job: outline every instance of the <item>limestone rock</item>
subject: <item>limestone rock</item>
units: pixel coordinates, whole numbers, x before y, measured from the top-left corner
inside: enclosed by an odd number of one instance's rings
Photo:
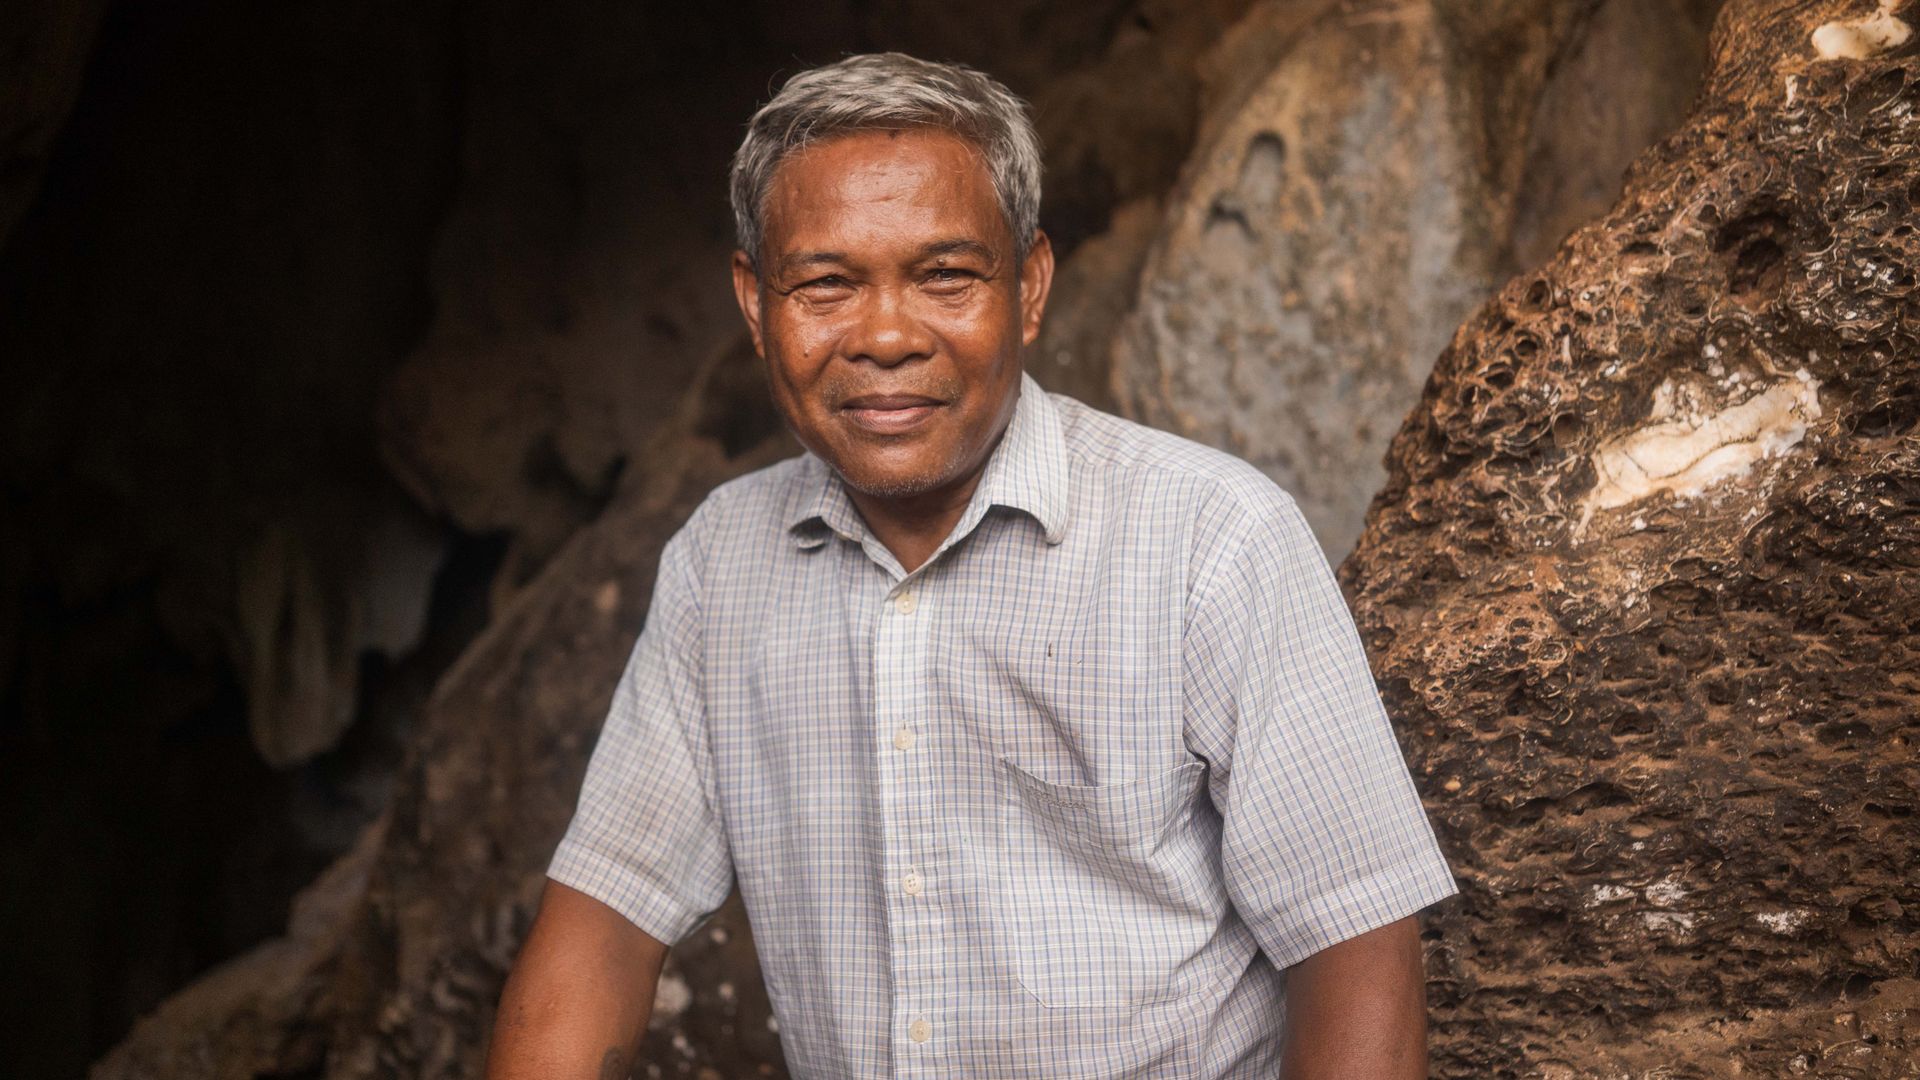
[[[717,442],[693,434],[690,419],[728,410],[726,402],[697,400],[701,393],[725,394],[739,379],[700,379],[684,419],[661,433],[654,459],[684,464],[627,484],[605,515],[568,542],[444,676],[422,719],[399,790],[380,827],[323,887],[325,916],[297,917],[290,933],[181,992],[94,1069],[95,1079],[308,1074],[336,1078],[478,1076],[499,989],[532,916],[547,859],[570,817],[586,759],[643,618],[660,547],[712,485],[794,449],[762,429],[752,452],[730,460]],[[743,912],[736,901],[676,953],[675,968],[697,1007],[663,1019],[647,1043],[648,1060],[671,1066],[695,1060],[744,1076],[780,1055]]]
[[[1621,0],[1605,7],[1641,14],[1586,20],[1577,5],[1519,1],[1491,5],[1384,0],[1282,8],[1256,16],[1292,31],[1281,48],[1240,40],[1240,54],[1273,62],[1257,81],[1242,73],[1195,149],[1144,275],[1135,310],[1114,345],[1115,396],[1131,415],[1225,448],[1256,462],[1294,494],[1331,556],[1349,549],[1368,499],[1384,478],[1377,459],[1455,325],[1489,292],[1507,263],[1516,203],[1531,207],[1533,232],[1565,223],[1563,188],[1616,190],[1619,171],[1693,86],[1689,64],[1654,66],[1668,56],[1616,46],[1598,50],[1627,72],[1589,83],[1590,64],[1569,63],[1554,94],[1554,61],[1581,54],[1594,29],[1629,35],[1649,11],[1665,12],[1667,34],[1680,41],[1697,3]],[[1569,97],[1592,103],[1620,135],[1597,146],[1579,127],[1557,123]],[[1519,199],[1530,183],[1551,185],[1531,203]],[[1536,104],[1545,92],[1548,109],[1536,128]]]
[[[447,550],[443,535],[395,493],[385,499],[327,500],[314,496],[316,505],[268,524],[242,558],[234,585],[233,650],[235,665],[244,675],[250,734],[264,761],[278,769],[305,763],[337,744],[360,710],[360,667],[370,655],[393,661],[411,653],[422,639],[435,575]]]
[[[1109,353],[1115,330],[1131,306],[1136,285],[1161,215],[1158,200],[1141,198],[1116,209],[1108,229],[1079,246],[1070,257],[1059,264],[1041,333],[1024,360],[1026,370],[1049,390],[1060,392],[1106,410],[1113,407]]]
[[[1544,267],[1513,279],[1460,329],[1388,453],[1389,477],[1341,574],[1411,761],[1465,895],[1429,931],[1436,1075],[1490,1077],[1910,1076],[1920,1049],[1915,976],[1920,959],[1920,764],[1920,650],[1920,285],[1920,49],[1901,43],[1858,58],[1822,58],[1816,28],[1867,13],[1861,3],[1736,0],[1715,24],[1710,80],[1687,124],[1636,163],[1618,205],[1572,237]]]
[[[850,48],[899,46],[982,64],[1036,100],[1059,155],[1047,211],[1064,243],[1108,230],[1114,204],[1158,198],[1174,176],[1195,116],[1193,60],[1247,0],[956,7],[931,3],[684,9],[491,1],[477,5],[407,8],[404,41],[373,6],[282,14],[227,30],[233,40],[266,33],[328,59],[323,71],[356,79],[349,95],[309,72],[307,53],[260,52],[277,85],[309,86],[325,99],[404,103],[404,108],[296,109],[357,126],[284,136],[299,149],[369,144],[390,154],[329,156],[384,186],[377,213],[318,184],[315,214],[294,193],[325,169],[275,178],[240,200],[214,186],[195,197],[253,208],[264,223],[288,207],[321,224],[316,237],[283,240],[265,229],[228,231],[245,242],[263,234],[313,271],[294,287],[235,259],[264,300],[229,317],[281,346],[243,353],[266,407],[251,408],[242,424],[173,381],[139,387],[136,417],[189,446],[208,428],[233,433],[216,458],[251,465],[369,458],[376,386],[380,462],[459,545],[506,548],[489,590],[496,624],[448,679],[426,715],[383,713],[425,741],[393,784],[405,813],[390,830],[349,942],[318,962],[249,964],[205,1007],[169,1011],[180,1047],[231,1044],[237,1069],[263,1060],[254,1045],[290,1047],[270,1073],[332,1068],[339,1075],[463,1075],[474,1068],[505,963],[530,917],[531,889],[571,804],[595,725],[644,610],[649,552],[706,487],[736,470],[776,425],[728,288],[724,166],[742,121],[782,71]],[[382,576],[426,563],[413,548],[360,547],[385,504],[348,513],[304,471],[270,473],[281,500],[249,516],[237,537],[176,483],[128,484],[172,505],[209,567],[162,610],[168,626],[241,667],[257,742],[272,761],[300,761],[333,739],[348,720],[360,652],[406,636],[407,606],[381,607],[382,597],[427,599],[418,575]],[[745,925],[731,907],[711,940],[677,960],[690,1003],[648,1050],[669,1071],[695,1057],[762,1056],[774,1043]],[[419,316],[382,349],[338,333],[293,350],[285,326],[254,327],[256,316],[329,305],[368,266],[398,275]],[[1089,373],[1069,389],[1104,387],[1105,333],[1129,294],[1150,218],[1135,215],[1056,295],[1060,312],[1087,311]],[[288,453],[241,452],[308,429],[329,399],[273,365],[295,360],[316,379],[354,386],[349,433],[299,439]],[[133,1075],[203,1075],[159,1026],[145,1025],[109,1069]],[[214,289],[203,272],[182,276],[162,302],[139,292],[123,325],[143,327],[154,306],[191,326]],[[341,40],[393,40],[388,61],[411,61],[403,94],[374,79]],[[64,367],[36,364],[52,391],[15,394],[19,414],[44,398],[81,417],[101,404],[60,390]],[[84,294],[29,260],[12,272],[45,278],[39,309],[62,313]],[[157,11],[127,10],[122,43],[152,32],[205,36]],[[91,269],[70,229],[47,229],[40,248]],[[431,194],[428,220],[393,224],[404,190]],[[222,87],[219,104],[270,110],[283,99]],[[148,252],[108,231],[96,251],[117,264]],[[431,240],[429,267],[362,240],[362,232],[417,256]],[[271,167],[266,145],[246,143],[248,168]],[[21,446],[45,445],[24,422],[7,433]],[[88,562],[125,573],[130,560],[110,552]],[[17,575],[0,528],[0,581]],[[76,429],[61,412],[36,418],[45,430]],[[151,96],[157,113],[180,98],[177,90]],[[0,641],[19,617],[0,607]],[[57,322],[35,338],[66,343]],[[103,359],[98,379],[127,377]],[[344,326],[364,313],[340,303]]]

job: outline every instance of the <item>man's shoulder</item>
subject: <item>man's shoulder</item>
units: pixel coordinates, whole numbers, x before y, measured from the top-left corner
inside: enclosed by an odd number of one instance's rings
[[[754,470],[716,485],[696,508],[687,523],[687,531],[704,536],[715,534],[735,534],[750,530],[782,527],[793,500],[802,496],[802,488],[813,479],[809,474],[807,454],[800,454]]]
[[[690,557],[703,565],[718,557],[740,554],[730,550],[742,544],[763,547],[783,532],[787,514],[805,481],[807,458],[803,453],[722,482],[709,491],[668,544],[681,558]]]
[[[699,512],[725,515],[735,519],[758,517],[776,521],[803,484],[809,482],[809,456],[801,453],[717,484],[703,502]]]
[[[1091,478],[1129,488],[1146,483],[1164,489],[1170,496],[1216,507],[1222,513],[1262,517],[1293,503],[1291,495],[1279,484],[1245,459],[1185,437],[1108,413],[1064,395],[1050,394],[1059,412],[1070,458]]]

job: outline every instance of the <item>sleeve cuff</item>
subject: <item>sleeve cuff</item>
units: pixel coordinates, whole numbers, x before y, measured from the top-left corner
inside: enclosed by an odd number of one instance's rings
[[[1430,856],[1402,862],[1297,905],[1285,921],[1269,921],[1249,926],[1276,968],[1284,969],[1322,950],[1415,913],[1459,891],[1445,861],[1435,852]]]
[[[706,914],[635,873],[626,866],[569,837],[558,846],[546,872],[548,878],[581,892],[608,905],[645,933],[670,946],[689,934]]]

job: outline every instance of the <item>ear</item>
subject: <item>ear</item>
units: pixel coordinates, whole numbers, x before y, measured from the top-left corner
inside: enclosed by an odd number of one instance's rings
[[[1054,267],[1054,260],[1049,239],[1043,231],[1036,229],[1033,242],[1021,267],[1019,284],[1022,345],[1030,345],[1037,339],[1050,290]]]
[[[755,353],[765,359],[761,319],[761,300],[760,281],[751,261],[744,251],[736,250],[733,254],[731,264],[732,280],[736,301],[747,324]]]

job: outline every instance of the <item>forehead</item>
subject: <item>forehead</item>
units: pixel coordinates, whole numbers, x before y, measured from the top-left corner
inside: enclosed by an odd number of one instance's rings
[[[857,251],[920,246],[930,242],[968,238],[999,252],[1011,239],[981,153],[971,143],[952,133],[931,127],[895,130],[869,130],[833,136],[807,146],[782,161],[770,181],[764,215],[766,253],[774,258],[798,250]]]

